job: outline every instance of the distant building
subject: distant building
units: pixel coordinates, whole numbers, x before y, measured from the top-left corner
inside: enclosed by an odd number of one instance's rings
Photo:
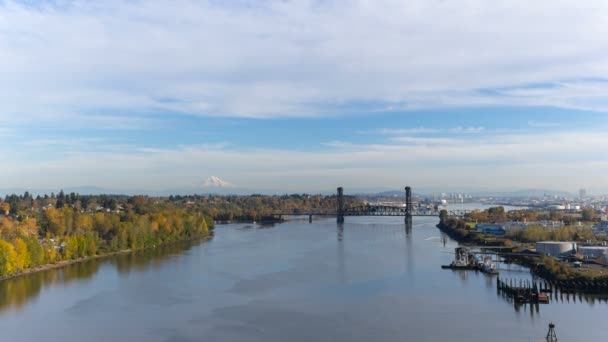
[[[588,258],[597,258],[603,256],[608,255],[608,246],[580,246],[578,250],[578,252]]]
[[[599,222],[601,223],[593,228],[603,230],[608,230],[608,221],[604,220],[603,220]]]
[[[579,195],[580,199],[584,199],[585,198],[587,193],[586,194],[586,189],[580,189],[579,191]]]
[[[482,224],[477,224],[475,227],[475,231],[485,234],[500,235],[502,235],[506,234],[506,230],[504,228],[502,224],[489,224],[486,223]]]

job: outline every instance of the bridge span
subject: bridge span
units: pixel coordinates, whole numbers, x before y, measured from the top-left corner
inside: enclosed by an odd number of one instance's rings
[[[336,216],[337,223],[343,223],[345,217],[350,216],[401,216],[405,217],[406,223],[411,222],[412,217],[416,216],[439,217],[441,211],[437,206],[431,207],[414,206],[412,199],[412,191],[410,186],[405,187],[404,205],[371,205],[369,204],[349,207],[345,205],[343,188],[338,186],[337,190],[336,211],[334,212],[320,211],[303,214],[309,216],[309,222],[312,222],[312,216]],[[470,210],[446,210],[449,217],[461,217],[470,212]],[[275,213],[275,215],[292,215],[288,213]]]

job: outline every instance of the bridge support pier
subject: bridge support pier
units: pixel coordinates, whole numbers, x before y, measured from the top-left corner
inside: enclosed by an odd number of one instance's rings
[[[344,210],[345,212],[344,203],[343,188],[338,186],[337,191],[337,224],[344,223]]]

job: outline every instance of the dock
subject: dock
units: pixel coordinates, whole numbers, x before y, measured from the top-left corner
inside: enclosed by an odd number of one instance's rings
[[[551,290],[546,283],[520,279],[514,282],[513,279],[506,281],[499,278],[501,277],[497,277],[497,288],[499,293],[503,293],[514,300],[517,303],[534,303],[549,304],[549,296],[546,294],[551,292]]]

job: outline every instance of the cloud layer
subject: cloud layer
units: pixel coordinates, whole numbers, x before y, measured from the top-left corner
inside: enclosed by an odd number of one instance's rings
[[[399,1],[313,0],[275,1],[203,1],[185,0],[163,1],[57,1],[31,5],[9,0],[0,3],[0,119],[34,120],[43,117],[81,118],[90,114],[168,112],[210,116],[280,117],[336,115],[359,111],[396,111],[420,108],[489,105],[538,105],[606,111],[608,87],[608,27],[605,23],[608,7],[605,1],[587,1],[584,6],[574,1]]]
[[[404,182],[420,187],[449,188],[461,188],[471,186],[478,188],[536,188],[543,187],[573,191],[581,187],[608,190],[608,181],[604,175],[608,172],[608,161],[604,157],[608,139],[604,133],[576,132],[550,132],[533,134],[506,134],[481,137],[460,136],[446,139],[417,138],[404,136],[384,144],[362,144],[343,142],[327,143],[328,149],[323,151],[296,151],[288,149],[235,148],[219,145],[197,146],[185,146],[175,149],[144,149],[126,146],[117,150],[71,153],[57,160],[7,164],[3,168],[3,178],[16,180],[11,186],[37,188],[59,186],[91,185],[120,189],[142,189],[157,190],[200,187],[205,175],[219,174],[224,179],[252,189],[275,189],[279,191],[313,191],[330,190],[339,185],[354,188],[370,186],[400,188]]]
[[[559,120],[546,114],[527,117],[502,130],[486,120],[411,120],[413,113],[431,109],[438,112],[476,107],[493,108],[518,107],[564,108],[598,112],[587,116],[588,122],[606,123],[602,116],[608,111],[608,1],[522,1],[357,0],[229,1],[162,0],[154,1],[59,1],[41,2],[0,0],[0,142],[5,147],[0,157],[1,187],[49,188],[90,184],[117,189],[166,189],[200,185],[204,178],[213,174],[245,187],[305,191],[333,189],[338,183],[351,188],[360,185],[402,187],[404,179],[418,186],[549,187],[571,190],[587,186],[608,189],[604,148],[608,143],[599,124],[594,132],[569,126],[562,112]],[[270,137],[285,119],[304,118],[308,122],[330,116],[326,124],[306,128],[318,141],[261,147],[251,135],[224,143],[223,131],[246,132],[248,123],[266,121],[275,126],[264,131]],[[394,115],[403,119],[395,127],[370,125],[375,118]],[[334,132],[347,128],[360,133],[355,137],[334,137]],[[189,131],[184,143],[174,136]]]

